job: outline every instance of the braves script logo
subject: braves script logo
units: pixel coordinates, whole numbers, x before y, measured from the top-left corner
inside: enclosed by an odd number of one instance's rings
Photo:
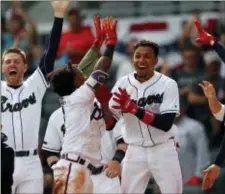
[[[160,94],[150,95],[149,96],[141,98],[138,100],[133,100],[136,104],[137,102],[137,105],[141,107],[145,107],[147,105],[145,104],[151,105],[152,103],[156,103],[160,104],[164,101],[163,100],[164,93]]]
[[[10,112],[15,112],[20,111],[24,108],[27,108],[28,106],[36,103],[36,97],[34,93],[32,93],[29,97],[24,99],[20,102],[18,102],[14,104],[12,104],[8,102],[8,98],[5,96],[1,96],[1,112],[6,112],[8,110]]]
[[[90,120],[96,119],[94,120],[101,120],[99,119],[103,118],[103,113],[101,109],[95,101],[94,105],[94,109],[91,115]]]

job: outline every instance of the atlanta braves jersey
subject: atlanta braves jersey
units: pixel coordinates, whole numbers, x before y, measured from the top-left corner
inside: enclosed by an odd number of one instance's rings
[[[7,86],[6,82],[1,81],[1,105],[2,121],[3,129],[4,133],[8,136],[7,144],[11,147],[15,149],[16,151],[21,150],[30,150],[38,148],[38,133],[40,124],[41,114],[41,107],[43,97],[48,86],[44,77],[41,71],[38,67],[35,71],[19,88],[15,89]]]
[[[95,132],[100,131],[100,133],[101,143],[97,143],[100,144],[99,148],[99,152],[101,152],[102,163],[105,163],[112,159],[113,156],[116,150],[116,141],[120,139],[121,137],[119,121],[118,123],[115,127],[113,131],[106,131],[105,129],[105,125],[99,124],[101,125],[96,125],[95,122],[100,120],[101,123],[102,116],[102,112],[100,108],[98,107],[100,106],[96,101],[94,106],[93,115],[91,118],[90,125]],[[65,132],[64,117],[62,108],[60,106],[60,108],[54,111],[50,117],[48,123],[45,136],[44,141],[42,148],[44,150],[57,153],[60,153],[61,151],[64,139]],[[98,128],[101,127],[103,128]]]
[[[170,78],[162,74],[155,71],[153,77],[147,81],[141,83],[135,78],[135,74],[134,72],[125,76],[118,80],[113,89],[112,88],[112,93],[117,91],[118,93],[118,88],[125,88],[133,101],[134,101],[141,107],[145,109],[153,112],[157,114],[174,113],[179,114],[179,98],[178,87],[176,82]],[[166,141],[170,138],[175,136],[176,130],[177,128],[173,125],[169,131],[165,132],[150,125],[147,125],[141,121],[134,115],[127,113],[122,113],[118,110],[111,107],[116,104],[112,97],[109,103],[109,106],[114,115],[119,119],[120,117],[122,120],[122,135],[126,143],[131,144],[147,147],[155,145]]]

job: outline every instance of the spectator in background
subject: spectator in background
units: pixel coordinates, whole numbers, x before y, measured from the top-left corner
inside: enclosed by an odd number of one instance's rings
[[[22,9],[21,3],[23,3],[20,1],[12,1],[11,8],[7,13],[6,27],[7,29],[7,36],[10,36],[10,40],[8,37],[8,41],[4,41],[3,46],[4,50],[11,47],[16,47],[22,49],[26,54],[28,62],[30,65],[27,72],[26,71],[25,77],[29,76],[36,68],[37,66],[37,61],[39,61],[43,53],[43,51],[41,47],[37,45],[37,33],[36,26],[35,24],[26,11]]]
[[[86,53],[92,45],[94,40],[94,36],[91,30],[91,27],[84,26],[82,23],[83,17],[80,13],[78,9],[74,8],[72,8],[68,13],[68,17],[69,31],[63,33],[61,39],[58,54],[59,58],[65,54],[70,58],[73,64],[79,64],[81,60]]]
[[[193,184],[201,184],[201,179],[202,181],[203,175],[202,170],[210,164],[210,158],[209,154],[208,143],[205,133],[204,125],[198,121],[187,116],[186,112],[188,107],[188,102],[184,97],[180,97],[180,116],[176,118],[175,123],[178,128],[178,132],[176,136],[180,146],[179,151],[179,156],[184,183]]]
[[[179,88],[180,97],[181,96],[187,97],[190,91],[193,84],[197,84],[203,78],[204,74],[203,70],[200,67],[204,66],[203,63],[200,52],[199,48],[194,45],[190,44],[188,44],[184,46],[182,53],[183,60],[183,64],[171,70],[170,76],[175,80],[176,80]]]

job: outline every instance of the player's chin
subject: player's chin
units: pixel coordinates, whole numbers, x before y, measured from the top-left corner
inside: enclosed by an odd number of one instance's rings
[[[7,74],[6,79],[9,85],[14,86],[18,85],[18,84],[21,79],[19,75],[20,74],[15,74],[13,75],[8,75]]]

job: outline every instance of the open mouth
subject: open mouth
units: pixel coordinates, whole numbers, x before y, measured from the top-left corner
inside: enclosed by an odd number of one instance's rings
[[[13,76],[17,74],[17,71],[15,70],[10,70],[9,73],[10,76]]]
[[[147,66],[138,65],[138,67],[137,65],[138,69],[142,70],[147,68],[145,67]]]

